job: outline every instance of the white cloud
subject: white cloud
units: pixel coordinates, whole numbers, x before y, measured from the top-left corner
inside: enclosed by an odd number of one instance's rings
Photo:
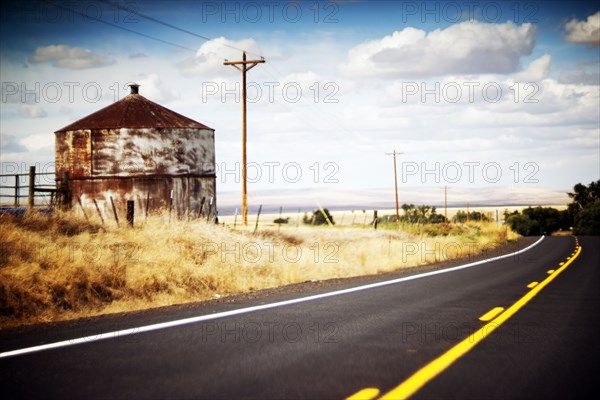
[[[0,147],[1,153],[19,153],[26,152],[29,150],[21,144],[16,140],[15,136],[6,134],[0,134]]]
[[[577,63],[576,65],[566,69],[561,73],[559,81],[562,83],[572,84],[593,85],[600,85],[600,60],[593,60],[595,61]]]
[[[532,61],[528,66],[528,67],[514,76],[517,81],[524,82],[529,82],[540,81],[546,78],[548,75],[552,58],[549,54],[545,54],[539,58]]]
[[[167,103],[171,101],[179,99],[181,96],[170,87],[164,84],[157,74],[151,72],[151,74],[144,76],[144,78],[137,82],[141,86],[140,93],[146,97],[158,103]]]
[[[51,133],[43,134],[34,134],[27,137],[21,140],[20,143],[27,147],[28,149],[33,150],[49,149],[52,151],[54,150],[55,142],[55,136]]]
[[[565,24],[565,29],[567,32],[566,41],[577,44],[583,44],[596,47],[600,47],[600,10],[594,14],[589,16],[586,21],[580,21],[576,19],[573,19]]]
[[[197,76],[208,77],[218,77],[235,72],[234,67],[223,65],[224,60],[228,59],[232,61],[241,59],[242,55],[241,49],[246,50],[248,59],[257,58],[261,52],[259,47],[255,40],[251,39],[245,39],[238,41],[231,41],[223,37],[221,37],[206,42],[200,47],[194,56],[178,63],[177,67],[184,76],[189,77]]]
[[[47,117],[47,113],[41,106],[34,104],[20,104],[18,110],[19,116],[25,118],[43,118]]]
[[[77,47],[72,47],[64,45],[50,45],[36,48],[35,54],[29,58],[29,62],[36,63],[52,62],[52,66],[68,69],[81,69],[94,68],[106,66],[114,63],[114,60],[106,56],[90,51],[90,50]]]
[[[436,76],[450,74],[512,73],[518,69],[521,56],[531,54],[535,43],[536,29],[534,25],[527,23],[519,26],[509,21],[503,24],[487,24],[474,21],[470,21],[453,25],[445,29],[438,29],[429,33],[415,28],[405,28],[381,39],[373,40],[354,47],[348,53],[348,59],[341,69],[344,75],[358,77],[403,78]]]

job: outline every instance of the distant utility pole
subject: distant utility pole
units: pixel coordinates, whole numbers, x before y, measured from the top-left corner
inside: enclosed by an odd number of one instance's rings
[[[445,218],[445,223],[448,224],[447,209],[447,186],[445,186],[443,187],[444,191],[444,198]]]
[[[386,153],[386,155],[391,155],[393,156],[394,164],[394,168],[395,188],[395,192],[396,212],[396,222],[398,222],[400,217],[399,216],[399,209],[398,190],[397,171],[396,156],[404,153],[399,152],[396,152],[395,150],[391,153]]]
[[[444,196],[445,214],[445,220],[446,224],[448,223],[447,212],[447,186],[445,186],[444,189]]]
[[[246,72],[258,64],[265,62],[264,58],[257,60],[246,60],[246,52],[243,52],[243,57],[242,61],[231,61],[225,60],[224,65],[230,65],[242,72],[242,221],[244,226],[247,226],[247,176],[246,145]]]

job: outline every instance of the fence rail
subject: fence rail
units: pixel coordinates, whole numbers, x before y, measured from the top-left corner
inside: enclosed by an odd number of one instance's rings
[[[43,183],[43,181],[47,182],[47,176],[55,176],[55,172],[50,172],[36,173],[36,166],[31,166],[28,173],[14,174],[0,174],[0,206],[9,207],[22,207],[26,204],[22,204],[21,199],[27,199],[26,207],[30,208],[39,207],[52,207],[56,205],[63,190],[56,184]],[[11,180],[13,184],[4,184]],[[13,199],[7,201],[4,199]],[[55,178],[51,179],[56,182]]]

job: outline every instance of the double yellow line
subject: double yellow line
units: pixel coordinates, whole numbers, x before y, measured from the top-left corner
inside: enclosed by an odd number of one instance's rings
[[[489,321],[485,325],[457,344],[449,350],[423,367],[399,385],[382,396],[380,400],[407,399],[442,372],[493,332],[524,306],[573,262],[578,257],[582,250],[576,238],[576,249],[559,268],[551,272],[545,280],[535,285],[530,284],[531,288],[525,295],[504,311],[500,307],[496,307],[479,319]],[[379,390],[375,388],[366,388],[349,397],[348,400],[373,399],[379,395]]]

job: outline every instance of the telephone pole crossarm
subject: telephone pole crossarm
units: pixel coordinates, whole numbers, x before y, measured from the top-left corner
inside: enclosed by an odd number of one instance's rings
[[[259,59],[261,60],[252,60],[232,61],[226,61],[225,60],[224,65],[231,65],[235,66],[243,64],[254,64],[250,66],[245,69],[248,70],[253,67],[257,64],[259,63],[263,63],[267,62],[263,59]]]

